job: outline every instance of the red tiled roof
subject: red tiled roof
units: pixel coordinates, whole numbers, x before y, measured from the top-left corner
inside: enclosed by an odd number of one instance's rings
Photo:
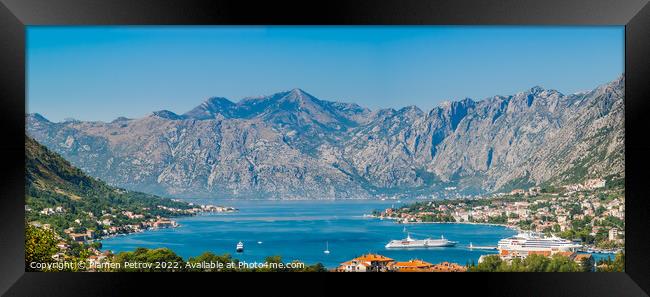
[[[393,259],[377,254],[367,254],[356,258],[354,259],[360,261],[375,262],[391,262],[394,260]]]

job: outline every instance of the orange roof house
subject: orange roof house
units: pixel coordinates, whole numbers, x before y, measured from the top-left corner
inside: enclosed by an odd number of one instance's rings
[[[416,272],[427,271],[435,265],[418,259],[413,259],[408,261],[396,262],[390,264],[390,269],[394,271],[403,272]]]
[[[356,258],[354,260],[365,262],[390,262],[394,261],[393,259],[377,254],[367,254]]]
[[[585,268],[589,268],[590,271],[593,271],[595,267],[595,260],[592,255],[593,254],[576,254],[573,258],[573,260],[577,263],[581,265],[584,265],[583,261],[586,260],[587,262],[586,264],[590,267],[583,267]]]
[[[385,271],[388,269],[388,265],[394,261],[393,259],[380,255],[376,254],[366,254],[359,257],[353,259],[349,261],[343,262],[337,269],[337,271],[346,272],[355,272],[378,271]]]
[[[551,256],[551,251],[542,250],[540,251],[528,251],[528,255],[539,255],[547,257]]]
[[[402,262],[395,262],[393,265],[393,266],[398,267],[419,267],[421,268],[433,266],[433,264],[417,259],[413,259],[408,261]]]
[[[576,254],[574,258],[575,261],[580,261],[584,259],[593,259],[592,254]]]
[[[366,254],[342,263],[334,270],[340,272],[384,272],[388,271],[405,272],[466,272],[466,267],[460,265],[455,263],[443,262],[438,264],[434,264],[418,259],[413,259],[406,261],[395,261],[391,258],[376,254]]]
[[[558,252],[554,254],[564,256],[570,258],[576,257],[575,256],[576,254],[574,252],[566,251],[561,251],[563,252]]]
[[[442,262],[431,267],[431,271],[436,272],[466,272],[467,268],[456,263]]]

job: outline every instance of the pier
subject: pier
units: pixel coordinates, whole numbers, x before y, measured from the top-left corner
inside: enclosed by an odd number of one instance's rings
[[[469,248],[469,249],[486,250],[497,250],[497,247],[495,246],[474,246],[470,241]]]

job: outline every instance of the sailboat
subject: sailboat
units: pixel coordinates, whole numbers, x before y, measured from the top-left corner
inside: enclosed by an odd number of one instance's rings
[[[328,246],[328,242],[326,242],[326,249],[324,251],[325,254],[330,254],[329,247]]]

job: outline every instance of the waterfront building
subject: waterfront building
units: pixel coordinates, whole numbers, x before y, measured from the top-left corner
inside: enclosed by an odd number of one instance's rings
[[[359,257],[353,259],[349,261],[342,263],[336,270],[340,272],[381,272],[388,271],[388,265],[394,261],[393,259],[380,255],[376,254],[366,254]]]
[[[86,240],[87,236],[87,234],[85,233],[69,233],[70,238],[74,241],[81,242]]]
[[[176,227],[177,225],[178,224],[174,221],[166,219],[160,219],[153,224],[154,227],[159,228],[163,228]]]

